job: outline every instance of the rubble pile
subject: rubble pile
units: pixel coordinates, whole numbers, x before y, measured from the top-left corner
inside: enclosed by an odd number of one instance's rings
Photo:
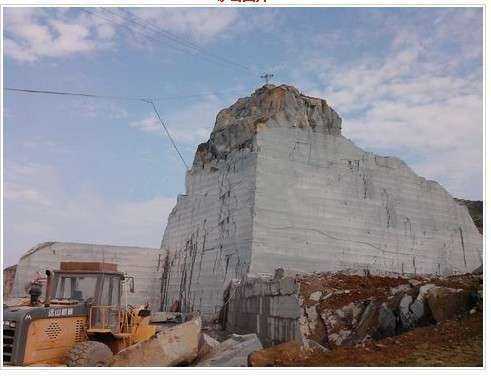
[[[252,353],[248,361],[249,366],[327,366],[434,365],[477,366],[482,364],[482,296],[483,282],[482,275],[468,274],[445,277],[433,277],[417,276],[412,278],[352,275],[339,273],[316,273],[297,277],[299,285],[299,302],[302,308],[300,323],[301,338]],[[318,347],[311,345],[317,343]]]
[[[376,340],[396,335],[420,326],[429,325],[455,318],[469,311],[482,299],[482,275],[469,274],[445,278],[431,277],[416,277],[412,278],[348,275],[337,273],[338,274],[316,274],[300,278],[300,303],[303,308],[303,313],[300,319],[300,330],[303,336],[314,340],[331,348],[339,346],[349,346],[365,342],[370,339]]]
[[[264,348],[256,333],[241,335],[228,333],[223,341],[219,341],[206,333],[199,314],[182,315],[181,313],[163,312],[152,313],[153,324],[158,325],[157,333],[150,338],[128,347],[116,354],[112,360],[111,367],[163,367],[178,366],[219,367],[246,367],[249,354]],[[217,337],[223,336],[223,332]]]

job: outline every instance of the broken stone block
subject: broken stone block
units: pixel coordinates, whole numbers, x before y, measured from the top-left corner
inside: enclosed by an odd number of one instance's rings
[[[280,289],[279,282],[275,280],[271,281],[268,284],[269,289],[268,294],[273,296],[281,294],[280,293]]]
[[[309,299],[315,301],[319,301],[322,295],[322,292],[320,291],[315,291],[317,292],[313,292],[309,297]]]
[[[431,289],[436,287],[436,285],[432,284],[425,284],[419,288],[419,292],[418,297],[420,299],[425,299],[426,295]]]
[[[414,301],[411,305],[410,308],[412,319],[415,325],[417,325],[421,319],[423,319],[425,315],[425,301],[417,298]]]
[[[294,278],[290,277],[285,277],[279,280],[279,286],[280,294],[285,295],[289,295],[298,293],[298,286]]]
[[[220,342],[205,333],[202,333],[199,341],[198,358],[201,359],[208,354],[214,351],[220,344]]]
[[[363,302],[359,303],[351,303],[353,304],[352,315],[352,321],[353,325],[359,320],[365,309],[367,305],[367,303]]]
[[[297,297],[294,295],[279,295],[273,297],[270,306],[270,311],[269,313],[271,316],[278,317],[294,319],[298,319],[301,315],[301,308],[298,301]]]
[[[262,279],[258,279],[254,281],[253,290],[253,295],[257,296],[268,295],[269,293],[269,291],[267,283]]]
[[[300,332],[304,338],[308,337],[312,334],[319,322],[319,317],[316,306],[310,306],[308,307],[304,307],[304,312],[301,316],[299,320],[299,326]]]
[[[382,304],[374,302],[371,302],[366,308],[360,320],[356,333],[358,338],[364,338],[368,335],[374,339],[380,339],[386,337],[395,335],[396,323],[396,318],[392,311],[388,308],[386,304]]]
[[[385,303],[380,306],[379,310],[378,323],[378,327],[376,331],[373,335],[373,338],[378,339],[395,335],[396,325],[396,318],[393,312],[389,309]]]
[[[428,291],[426,298],[428,303],[429,308],[434,319],[439,322],[455,318],[466,311],[468,304],[468,294],[462,290],[442,287],[435,287]]]
[[[263,347],[259,339],[256,334],[239,335],[233,334],[230,338],[221,343],[213,352],[206,356],[195,365],[199,367],[246,367],[248,356],[255,351],[263,349]]]
[[[400,301],[399,306],[399,313],[400,319],[403,329],[408,329],[412,327],[414,323],[412,315],[410,309],[411,304],[413,303],[413,298],[409,295],[405,294]]]
[[[406,292],[410,290],[411,289],[411,285],[409,284],[404,284],[391,288],[391,294],[394,295],[400,292]]]
[[[169,327],[162,330],[149,339],[128,347],[123,350],[114,356],[114,360],[112,366],[121,367],[127,366],[132,367],[165,367],[183,364],[190,364],[195,360],[198,354],[199,343],[201,331],[201,318],[197,316],[184,323]]]
[[[408,281],[411,286],[414,287],[420,286],[423,283],[420,281],[415,279],[411,279]]]

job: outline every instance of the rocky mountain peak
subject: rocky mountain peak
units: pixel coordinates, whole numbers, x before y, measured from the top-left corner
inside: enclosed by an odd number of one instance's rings
[[[196,153],[195,164],[202,164],[212,159],[218,159],[222,158],[231,151],[251,146],[255,135],[264,128],[277,127],[287,127],[310,128],[315,132],[337,136],[341,135],[341,118],[323,99],[306,96],[293,86],[268,84],[257,89],[251,96],[238,99],[234,104],[218,113],[213,131],[208,142],[199,145]]]

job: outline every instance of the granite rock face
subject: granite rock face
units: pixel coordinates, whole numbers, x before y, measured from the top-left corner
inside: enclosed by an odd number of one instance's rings
[[[465,207],[456,203],[440,184],[417,176],[401,159],[376,155],[364,151],[341,135],[341,119],[326,101],[306,96],[293,87],[268,85],[259,89],[249,97],[240,99],[230,107],[219,112],[215,126],[208,142],[198,146],[194,162],[186,177],[186,194],[178,197],[177,205],[170,214],[161,247],[166,254],[162,282],[162,308],[167,309],[176,302],[183,311],[200,310],[205,319],[217,315],[223,304],[223,292],[232,278],[240,279],[248,273],[269,273],[280,267],[286,270],[311,272],[316,271],[363,270],[376,274],[392,273],[445,275],[472,271],[482,263],[482,239]]]

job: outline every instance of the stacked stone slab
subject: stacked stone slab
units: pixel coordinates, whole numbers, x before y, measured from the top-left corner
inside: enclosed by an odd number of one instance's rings
[[[401,160],[365,152],[341,135],[341,119],[325,100],[309,97],[290,86],[267,85],[219,113],[209,141],[198,146],[193,165],[186,175],[186,194],[179,196],[176,206],[170,215],[161,246],[166,255],[162,287],[163,309],[177,303],[183,311],[200,310],[206,318],[218,313],[223,303],[223,291],[233,277],[240,279],[248,273],[268,273],[277,268],[307,272],[313,271],[362,270],[373,273],[432,274],[446,275],[471,271],[482,264],[482,240],[465,207],[460,205],[437,183],[418,176]]]
[[[256,333],[264,346],[271,346],[294,339],[301,339],[301,335],[299,322],[302,312],[298,297],[299,286],[294,277],[288,276],[277,278],[249,274],[237,284],[232,283],[225,300],[226,304],[223,314],[226,330],[236,333]]]

